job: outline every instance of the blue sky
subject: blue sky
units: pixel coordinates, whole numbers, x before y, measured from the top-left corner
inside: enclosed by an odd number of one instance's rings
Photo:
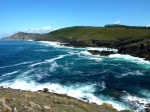
[[[129,25],[143,26],[150,25],[150,0],[0,0],[0,37],[6,36],[19,31],[34,32],[48,32],[55,29],[63,27],[74,26],[78,25],[79,26],[83,25],[84,26],[103,26],[106,24],[111,24],[117,22],[122,24]]]

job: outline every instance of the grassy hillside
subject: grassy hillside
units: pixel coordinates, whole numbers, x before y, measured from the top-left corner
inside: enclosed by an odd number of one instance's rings
[[[69,27],[54,31],[45,35],[44,34],[43,40],[55,40],[63,38],[71,40],[69,39],[71,39],[79,41],[83,41],[96,40],[101,40],[110,41],[118,39],[122,39],[129,38],[134,40],[146,38],[150,38],[150,29],[128,28],[120,28],[114,27],[110,28],[106,27],[96,27],[80,26],[77,26],[73,27]]]

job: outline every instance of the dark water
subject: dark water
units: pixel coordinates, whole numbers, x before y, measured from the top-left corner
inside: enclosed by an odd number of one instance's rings
[[[63,47],[58,46],[56,43],[48,42],[14,41],[0,41],[0,86],[16,88],[31,90],[37,90],[42,89],[45,87],[51,91],[63,94],[67,93],[69,95],[75,97],[79,99],[87,99],[91,102],[95,102],[99,104],[106,102],[112,104],[116,108],[120,110],[125,109],[130,109],[139,110],[145,106],[141,103],[147,104],[146,103],[150,102],[150,62],[146,61],[142,59],[133,57],[128,55],[121,55],[119,54],[111,55],[108,57],[97,56],[93,56],[86,51],[89,49],[95,49],[93,48],[83,48],[79,49]],[[109,49],[100,48],[99,50],[111,50]]]

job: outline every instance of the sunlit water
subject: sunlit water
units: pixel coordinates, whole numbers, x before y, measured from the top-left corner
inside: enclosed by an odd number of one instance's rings
[[[63,94],[67,94],[70,96],[83,100],[89,100],[89,102],[94,102],[98,104],[102,104],[104,102],[112,104],[114,108],[117,108],[118,110],[129,109],[139,110],[143,108],[146,103],[150,103],[150,62],[144,60],[139,58],[134,57],[127,55],[114,54],[107,57],[101,56],[94,56],[87,52],[87,50],[97,49],[101,51],[104,50],[112,50],[116,52],[118,51],[114,49],[100,48],[72,48],[60,46],[55,42],[45,42],[23,41],[0,41],[0,86],[9,87],[20,89],[36,91],[34,90],[41,90],[44,88],[48,88],[52,92]]]

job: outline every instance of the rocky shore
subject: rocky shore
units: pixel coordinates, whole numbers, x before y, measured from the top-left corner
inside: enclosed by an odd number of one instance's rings
[[[55,40],[63,43],[65,42],[67,44],[61,44],[63,45],[71,47],[81,48],[88,47],[102,47],[113,48],[118,49],[118,53],[122,54],[126,54],[137,57],[142,58],[146,60],[150,61],[150,40],[148,39],[146,39],[142,41],[136,42],[131,42],[129,39],[128,41],[126,40],[122,41],[124,40],[110,41],[102,41],[96,40],[98,41],[94,40],[89,42],[78,41],[80,42],[69,40],[63,39],[65,40]],[[107,56],[110,54],[116,54],[112,51],[101,52],[94,50],[92,50],[88,51],[94,55],[98,55]]]
[[[102,105],[98,105],[94,103],[90,103],[81,101],[63,94],[50,93],[47,88],[42,89],[44,90],[33,91],[35,92],[23,90],[18,89],[6,88],[0,87],[0,112],[118,112],[117,110],[113,108],[111,104],[109,104],[103,103]],[[127,111],[120,111],[123,112],[132,112],[134,111],[129,111],[125,110]]]

